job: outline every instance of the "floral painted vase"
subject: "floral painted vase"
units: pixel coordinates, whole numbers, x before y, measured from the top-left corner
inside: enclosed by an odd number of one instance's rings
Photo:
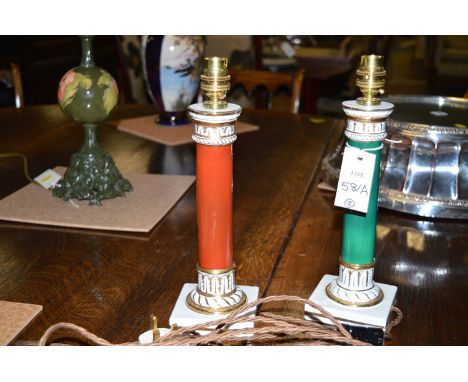
[[[72,155],[70,164],[62,179],[56,185],[53,190],[54,196],[68,200],[74,198],[80,200],[88,200],[93,205],[100,205],[102,200],[121,196],[132,190],[131,184],[122,177],[111,156],[98,145],[96,138],[96,125],[106,119],[113,110],[117,104],[119,94],[116,82],[110,74],[99,67],[95,66],[92,53],[92,36],[82,36],[81,40],[82,44],[82,54],[81,65],[68,71],[61,79],[58,89],[58,102],[63,112],[76,122],[83,124],[85,131],[85,141],[80,151]]]
[[[172,126],[189,123],[186,111],[188,106],[193,103],[198,91],[200,82],[199,77],[204,46],[202,36],[144,36],[142,43],[142,58],[145,80],[149,94],[159,111],[159,115],[156,122],[160,124]]]

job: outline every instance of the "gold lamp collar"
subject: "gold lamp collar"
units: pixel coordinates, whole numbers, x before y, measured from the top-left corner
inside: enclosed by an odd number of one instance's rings
[[[204,65],[201,77],[201,89],[206,99],[203,103],[204,107],[211,109],[222,109],[227,107],[227,102],[225,101],[226,95],[230,87],[230,76],[228,72],[228,59],[221,57],[206,57],[204,60]]]
[[[357,76],[356,84],[360,89],[363,95],[364,96],[357,99],[357,103],[363,105],[379,105],[381,102],[380,98],[374,97],[378,94],[384,94],[384,89],[386,72],[383,66],[383,56],[373,55],[363,55],[361,58],[360,65],[356,72]]]

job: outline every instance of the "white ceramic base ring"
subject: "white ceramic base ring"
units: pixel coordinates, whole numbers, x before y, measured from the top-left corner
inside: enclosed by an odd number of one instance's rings
[[[197,312],[207,314],[217,313],[222,314],[228,314],[245,305],[247,298],[244,292],[238,288],[232,293],[226,296],[218,295],[210,295],[204,294],[197,288],[187,295],[186,303],[189,308]]]
[[[360,290],[351,290],[344,288],[340,286],[337,279],[330,282],[327,286],[325,291],[328,297],[336,302],[347,306],[362,307],[366,307],[376,305],[381,302],[384,297],[384,295],[382,291],[376,283],[370,288],[366,290],[358,291]]]

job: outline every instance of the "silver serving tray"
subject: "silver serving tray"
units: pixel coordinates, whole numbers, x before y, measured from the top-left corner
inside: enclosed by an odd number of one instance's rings
[[[382,154],[379,206],[420,216],[436,218],[468,219],[468,128],[462,126],[468,126],[468,100],[448,97],[403,95],[386,97],[385,101],[395,104],[395,109],[386,125],[388,134]],[[344,137],[334,152],[325,157],[322,163],[322,179],[336,187],[338,180],[344,146]]]

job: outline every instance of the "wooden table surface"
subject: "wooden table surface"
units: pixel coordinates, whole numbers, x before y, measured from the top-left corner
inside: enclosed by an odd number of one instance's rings
[[[60,228],[5,222],[0,222],[0,299],[44,305],[44,313],[21,335],[20,340],[35,340],[52,324],[63,321],[73,322],[113,342],[133,341],[148,328],[150,313],[156,313],[162,325],[166,325],[182,285],[196,280],[195,265],[197,261],[195,191],[193,186],[157,226],[147,234],[137,234]],[[288,294],[308,297],[324,273],[337,274],[342,230],[342,212],[333,206],[333,194],[318,190],[321,157],[333,148],[342,131],[342,121],[326,119],[321,123],[312,123],[308,117],[281,113],[244,111],[240,119],[261,126],[259,131],[240,135],[234,146],[234,244],[238,284],[259,286],[261,296]],[[465,222],[420,220],[403,214],[380,210],[378,226],[376,281],[398,285],[397,306],[404,312],[404,319],[386,345],[466,345],[468,234]],[[56,106],[38,106],[20,110],[0,109],[0,152],[21,152],[28,157],[32,176],[58,165],[67,165],[71,154],[79,149],[82,141],[82,128],[65,117]],[[98,141],[114,158],[122,172],[181,174],[194,174],[195,149],[193,144],[170,148],[119,131],[107,122],[98,128]],[[0,195],[1,199],[26,184],[19,158],[0,159],[1,180]],[[114,114],[113,119],[153,114],[151,106],[124,105]],[[282,305],[282,309],[301,315],[301,307]]]

